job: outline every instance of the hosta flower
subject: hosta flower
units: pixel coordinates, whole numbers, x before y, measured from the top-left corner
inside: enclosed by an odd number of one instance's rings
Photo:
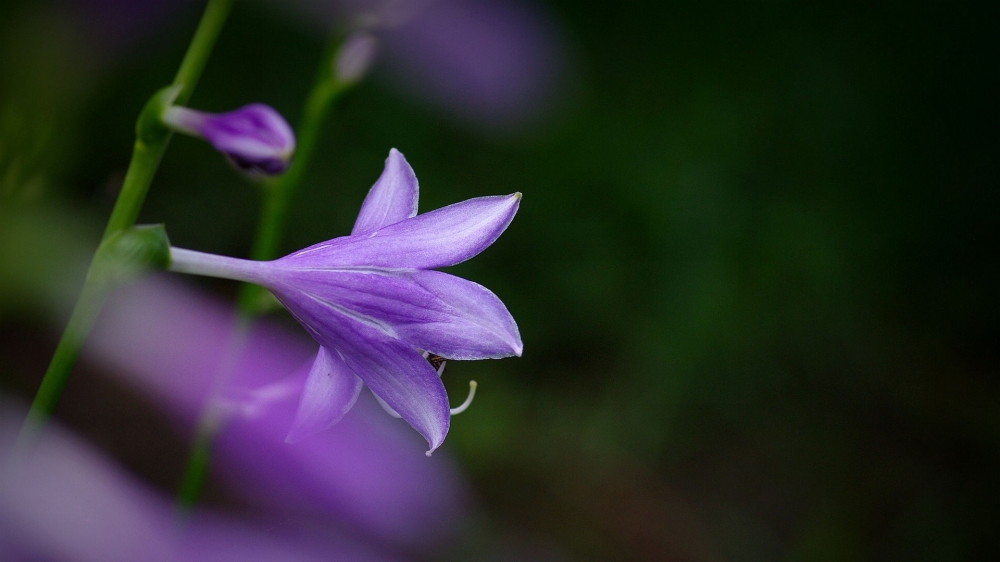
[[[164,124],[176,131],[202,138],[228,157],[233,164],[244,171],[269,175],[281,174],[289,166],[295,147],[295,136],[290,126],[278,112],[267,105],[254,103],[226,113],[211,114],[179,106],[171,106],[165,109],[161,117]]]
[[[522,195],[478,197],[417,216],[418,183],[412,170],[400,152],[391,150],[384,171],[367,196],[350,235],[321,243],[270,262],[255,262],[172,248],[172,271],[214,276],[255,283],[268,288],[321,346],[306,383],[289,441],[330,426],[344,416],[356,399],[364,382],[372,392],[427,439],[431,452],[441,444],[448,431],[451,413],[445,390],[436,370],[422,355],[424,351],[449,359],[483,359],[521,355],[523,345],[515,322],[499,298],[483,286],[433,269],[461,263],[483,251],[499,237],[515,215]]]

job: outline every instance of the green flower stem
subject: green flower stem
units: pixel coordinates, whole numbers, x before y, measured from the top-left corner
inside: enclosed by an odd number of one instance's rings
[[[287,173],[263,183],[263,198],[257,232],[251,252],[251,259],[258,260],[276,259],[284,229],[291,200],[301,181],[314,152],[319,136],[336,99],[351,86],[336,80],[333,70],[335,57],[339,46],[339,38],[334,38],[328,44],[320,63],[318,71],[305,103],[303,114],[297,129],[297,146],[295,156]],[[266,296],[266,290],[256,285],[245,284],[241,287],[238,303],[240,314],[249,317],[255,316],[265,309],[259,305]]]
[[[88,272],[83,288],[30,408],[15,445],[16,456],[21,453],[28,453],[33,448],[63,389],[79,354],[86,337],[94,323],[107,296],[109,288],[93,265]]]
[[[172,135],[159,121],[159,115],[150,115],[153,104],[148,104],[137,124],[137,136],[131,161],[120,192],[105,231],[105,238],[115,232],[132,226],[136,220],[156,171]],[[178,91],[173,102],[180,105],[187,104],[235,0],[209,0],[201,20],[172,84]]]
[[[202,411],[196,427],[195,434],[177,493],[178,514],[182,519],[189,514],[200,496],[207,475],[212,444],[215,436],[226,420],[227,414],[226,407],[220,402],[210,398]],[[237,320],[236,326],[227,345],[227,350],[219,370],[219,375],[213,395],[217,395],[226,385],[231,376],[235,374],[237,366],[251,328],[250,317],[240,316]]]
[[[305,103],[302,117],[296,131],[297,144],[295,156],[286,174],[264,182],[262,208],[250,257],[255,260],[268,260],[276,258],[286,221],[290,202],[302,179],[313,154],[321,131],[337,98],[351,86],[336,80],[333,70],[334,61],[340,42],[340,37],[332,37],[321,59],[319,68]],[[182,514],[188,513],[197,501],[203,487],[208,468],[212,444],[216,433],[224,422],[224,412],[211,399],[198,421],[195,438],[178,491],[177,502]],[[238,301],[237,337],[230,343],[232,353],[238,355],[245,344],[245,338],[254,319],[268,309],[262,305],[268,295],[265,289],[253,284],[242,284]],[[224,386],[230,374],[223,370],[220,376],[220,386]]]
[[[80,295],[31,406],[27,419],[17,439],[17,450],[26,451],[33,447],[42,428],[52,413],[79,355],[81,349],[111,289],[110,280],[100,270],[105,266],[98,263],[99,250],[91,264]],[[158,93],[144,109],[137,123],[137,139],[123,185],[102,238],[102,244],[118,233],[134,225],[148,190],[170,138],[169,132],[159,123],[156,115],[151,115],[162,99]],[[209,0],[201,21],[175,78],[174,85],[178,92],[175,100],[180,104],[187,101],[205,65],[232,5],[234,0]]]

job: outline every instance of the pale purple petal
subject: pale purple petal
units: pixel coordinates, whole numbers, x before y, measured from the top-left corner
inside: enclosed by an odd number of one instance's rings
[[[7,560],[4,543],[17,550],[27,560],[72,560],[82,562],[101,562],[123,560],[141,560],[169,562],[173,541],[169,506],[159,501],[152,492],[137,485],[111,463],[52,423],[47,428],[29,459],[7,459],[17,431],[24,419],[23,412],[0,403],[0,483],[0,559]]]
[[[402,338],[416,346],[446,358],[463,360],[467,359],[498,358],[522,354],[523,346],[517,325],[502,301],[493,293],[481,285],[449,274],[435,271],[418,271],[413,277],[421,286],[448,306],[450,315],[423,323],[413,323],[397,328]]]
[[[505,131],[524,126],[545,117],[554,102],[565,89],[567,63],[571,58],[565,37],[551,14],[536,2],[511,0],[443,0],[421,1],[347,0],[271,0],[280,9],[298,14],[303,22],[326,32],[331,25],[357,25],[370,29],[380,40],[380,61],[387,67],[383,77],[425,102],[474,124]]]
[[[363,203],[351,234],[356,235],[368,234],[379,229],[412,217],[417,215],[419,188],[415,174],[403,155],[393,147],[386,160],[383,172],[371,189]]]
[[[521,197],[520,192],[511,195],[474,198],[438,209],[391,225],[364,236],[343,237],[315,245],[277,260],[274,265],[289,268],[350,267],[367,267],[405,269],[429,269],[454,265],[473,257],[493,243],[507,227],[517,211]]]
[[[119,377],[169,411],[188,428],[193,426],[209,393],[216,385],[225,363],[233,366],[229,403],[241,404],[251,396],[249,413],[228,419],[217,436],[212,466],[225,473],[221,480],[243,497],[279,510],[300,510],[321,521],[338,520],[389,543],[412,548],[431,545],[445,536],[462,514],[465,482],[446,455],[420,456],[421,442],[405,425],[391,419],[365,395],[340,423],[293,446],[283,442],[296,414],[297,404],[317,345],[312,340],[265,321],[257,321],[245,344],[234,351],[233,343],[238,330],[233,308],[183,285],[158,276],[119,292],[108,302],[85,348],[83,358],[104,367],[103,371]]]
[[[11,460],[4,458],[25,415],[0,402],[0,465],[5,468],[0,483],[0,560],[98,562],[138,561],[145,562],[266,562],[381,561],[398,560],[396,556],[368,547],[328,526],[314,533],[312,524],[298,524],[286,516],[270,525],[260,527],[197,509],[185,526],[179,523],[171,499],[156,494],[92,448],[51,422],[30,457]]]
[[[307,436],[329,428],[343,417],[355,403],[362,387],[362,382],[347,366],[337,352],[330,352],[325,347],[320,347],[303,389],[294,423],[285,441],[289,443],[294,443]]]
[[[349,537],[328,527],[306,531],[296,531],[296,529],[308,529],[312,526],[310,521],[299,521],[286,517],[272,520],[269,525],[253,525],[211,514],[197,514],[186,524],[183,540],[175,556],[171,558],[171,562],[384,562],[403,560],[399,555],[381,551],[377,547],[361,544],[356,537]]]
[[[399,26],[384,33],[386,60],[392,71],[391,77],[409,87],[414,94],[466,119],[502,130],[510,130],[542,117],[555,98],[564,79],[564,49],[558,29],[542,10],[528,3],[511,0],[440,0],[427,3]]]
[[[314,300],[299,293],[291,297],[279,291],[274,291],[277,297],[321,345],[339,351],[350,369],[367,384],[369,388],[390,406],[428,441],[430,448],[428,454],[441,445],[450,425],[450,408],[444,386],[432,366],[414,349],[392,336],[384,326],[369,322],[331,303]]]
[[[298,270],[289,273],[283,282],[306,294],[299,298],[312,298],[333,303],[372,323],[382,323],[395,335],[412,346],[451,359],[469,360],[507,357],[520,354],[523,348],[516,324],[504,305],[492,292],[478,284],[445,273],[433,271],[393,271],[372,269],[363,271],[339,270]]]

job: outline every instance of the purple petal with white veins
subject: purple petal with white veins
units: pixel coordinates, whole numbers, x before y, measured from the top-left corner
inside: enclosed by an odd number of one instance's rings
[[[29,458],[8,458],[15,435],[25,416],[0,398],[0,465],[5,468],[0,484],[0,559],[6,562],[43,560],[85,562],[131,561],[154,562],[231,562],[276,561],[292,562],[351,561],[388,561],[401,559],[390,550],[356,541],[357,530],[327,526],[317,531],[306,525],[299,525],[287,515],[269,524],[267,517],[255,524],[212,513],[199,506],[184,525],[179,525],[172,502],[151,490],[87,444],[52,422],[46,429]]]
[[[372,322],[384,324],[387,331],[414,347],[451,359],[472,360],[520,355],[523,348],[516,324],[504,305],[492,292],[478,284],[445,273],[433,271],[395,271],[370,269],[365,271],[312,269],[287,272],[284,283],[314,298],[332,303]]]
[[[275,295],[322,346],[339,351],[350,368],[378,396],[392,407],[398,414],[427,440],[430,446],[429,454],[439,447],[447,434],[450,422],[450,408],[444,386],[433,367],[413,348],[393,337],[389,327],[358,316],[335,304],[318,300],[303,293],[288,294],[275,290]]]
[[[521,197],[520,192],[511,195],[474,198],[410,218],[375,231],[366,236],[348,236],[318,244],[276,260],[275,265],[288,268],[352,267],[369,267],[399,269],[430,269],[458,264],[475,256],[493,243],[507,227],[517,211]]]
[[[417,215],[419,188],[415,174],[403,155],[393,147],[386,160],[384,170],[365,198],[351,234],[356,235],[368,234],[379,229],[412,217]]]
[[[463,360],[508,357],[512,355],[522,356],[523,344],[515,321],[501,300],[493,293],[481,285],[449,274],[435,271],[420,271],[413,275],[415,281],[449,307],[449,314],[420,323],[414,323],[396,328],[401,337],[417,347],[447,358]]]
[[[320,347],[305,384],[300,400],[294,423],[286,439],[286,443],[294,443],[307,436],[329,428],[343,417],[355,403],[362,388],[362,382],[347,366],[339,354]]]

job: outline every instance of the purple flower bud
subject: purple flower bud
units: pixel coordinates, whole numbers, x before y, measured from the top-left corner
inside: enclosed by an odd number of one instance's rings
[[[337,80],[346,84],[352,84],[363,78],[371,67],[378,51],[378,41],[373,35],[363,32],[359,32],[350,36],[339,49],[335,61],[334,70]]]
[[[267,105],[254,103],[230,112],[219,114],[206,113],[179,106],[168,107],[163,113],[162,120],[167,126],[177,131],[202,138],[228,157],[240,170],[268,175],[276,175],[285,171],[290,163],[295,147],[295,138],[292,129],[279,113]]]

